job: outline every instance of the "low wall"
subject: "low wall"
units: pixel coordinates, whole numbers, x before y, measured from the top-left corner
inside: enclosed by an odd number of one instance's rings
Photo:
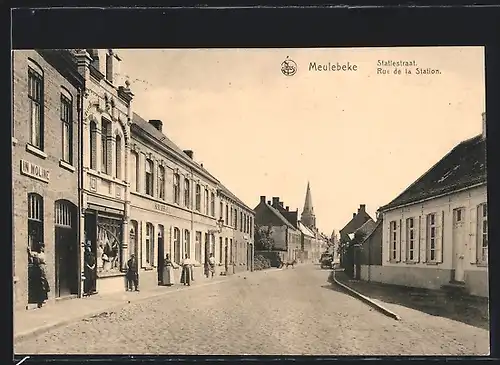
[[[287,252],[285,251],[255,251],[254,257],[259,255],[266,258],[270,260],[271,266],[272,267],[278,267],[280,264],[280,258],[283,259],[287,256]]]
[[[419,288],[434,289],[440,289],[444,284],[449,284],[451,276],[451,270],[435,268],[401,267],[373,265],[361,265],[361,280],[377,282]],[[466,288],[470,294],[484,297],[488,297],[488,279],[487,272],[467,271],[465,275]]]

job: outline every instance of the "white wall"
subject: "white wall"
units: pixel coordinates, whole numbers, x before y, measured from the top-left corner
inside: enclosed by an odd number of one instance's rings
[[[452,265],[453,259],[453,244],[452,240],[453,216],[453,209],[462,207],[465,208],[465,218],[464,239],[465,249],[463,250],[464,256],[464,271],[486,271],[487,267],[475,264],[476,251],[476,240],[475,236],[470,236],[471,231],[476,223],[475,219],[471,222],[471,210],[476,209],[478,205],[487,202],[487,194],[486,185],[481,186],[471,189],[406,207],[397,209],[384,213],[383,220],[383,243],[382,262],[383,266],[392,267],[406,267],[429,268],[449,270],[453,269]],[[432,265],[422,259],[423,257],[424,242],[422,239],[421,223],[425,226],[425,219],[426,215],[431,213],[437,213],[437,216],[442,216],[441,230],[442,240],[442,261]],[[417,229],[416,242],[421,254],[418,261],[410,264],[405,262],[406,255],[405,230],[405,223],[406,219],[414,216]],[[401,246],[401,260],[396,262],[389,260],[390,247],[389,230],[391,221],[401,221],[401,233],[398,242]]]

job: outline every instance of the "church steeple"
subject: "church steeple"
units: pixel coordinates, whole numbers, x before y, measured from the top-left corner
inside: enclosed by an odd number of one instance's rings
[[[312,200],[309,181],[307,187],[305,201],[303,210],[301,216],[301,222],[306,226],[309,228],[316,228],[316,222]]]

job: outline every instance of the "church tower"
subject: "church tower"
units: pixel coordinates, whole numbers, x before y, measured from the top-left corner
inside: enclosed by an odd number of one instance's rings
[[[305,226],[314,230],[316,229],[316,220],[313,207],[310,186],[309,182],[308,181],[307,187],[305,201],[303,210],[301,216],[301,221]]]

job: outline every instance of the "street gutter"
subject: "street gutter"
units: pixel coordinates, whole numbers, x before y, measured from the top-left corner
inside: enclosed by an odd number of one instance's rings
[[[334,283],[346,290],[349,294],[355,297],[369,305],[381,313],[396,320],[401,320],[400,316],[381,305],[376,302],[370,298],[360,293],[336,279],[335,274],[335,270],[332,270],[332,275]]]

